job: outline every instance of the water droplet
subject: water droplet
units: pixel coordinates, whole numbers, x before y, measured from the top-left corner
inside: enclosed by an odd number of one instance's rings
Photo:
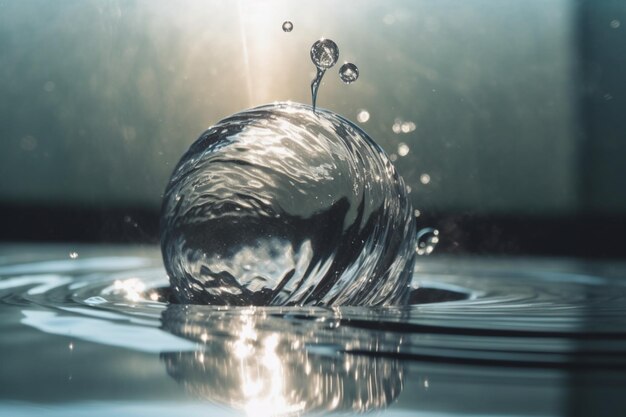
[[[78,253],[73,251],[69,253],[69,257],[72,259],[77,259],[78,257]]]
[[[616,29],[620,27],[621,26],[621,22],[619,20],[615,19],[610,22],[610,27],[614,29]]]
[[[430,175],[426,173],[425,173],[420,176],[420,182],[425,185],[430,183],[431,179]]]
[[[317,68],[320,68],[325,70],[330,68],[336,64],[339,56],[339,49],[335,42],[329,39],[320,39],[313,44],[310,51],[310,55],[313,62]]]
[[[326,70],[334,66],[338,59],[339,55],[339,49],[335,42],[329,39],[320,39],[313,44],[310,51],[311,59],[315,66],[316,66],[317,72],[315,77],[311,84],[312,102],[313,110],[315,113],[318,90],[323,76]]]
[[[370,114],[367,110],[363,109],[361,109],[357,114],[357,118],[358,122],[362,123],[366,123],[370,118]]]
[[[203,134],[180,161],[168,185],[163,202],[161,239],[164,261],[175,297],[181,302],[224,305],[385,305],[404,302],[412,268],[406,268],[414,259],[417,240],[413,210],[404,185],[380,148],[358,127],[334,113],[321,109],[314,114],[307,105],[279,103],[247,110],[225,119]],[[220,132],[222,126],[231,126],[225,134]],[[359,226],[385,224],[384,228]],[[389,239],[400,231],[405,235]],[[176,201],[176,195],[185,195],[183,199]]]
[[[282,25],[282,30],[285,32],[291,32],[293,29],[293,25],[291,21],[285,21]]]
[[[417,234],[417,244],[416,253],[422,256],[431,254],[439,242],[439,231],[436,229],[428,227],[420,230]]]
[[[352,63],[345,63],[340,67],[339,74],[341,79],[344,83],[349,84],[357,80],[359,76],[359,71],[356,65]]]
[[[414,215],[415,217],[419,217],[421,214],[420,210],[416,209],[414,211]]]
[[[399,156],[403,157],[407,155],[408,154],[410,149],[408,145],[402,142],[400,143],[399,143],[397,152]]]

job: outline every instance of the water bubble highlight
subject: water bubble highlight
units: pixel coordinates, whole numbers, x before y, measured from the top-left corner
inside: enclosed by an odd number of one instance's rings
[[[282,30],[285,32],[291,32],[293,29],[293,25],[291,21],[285,21],[282,25]]]

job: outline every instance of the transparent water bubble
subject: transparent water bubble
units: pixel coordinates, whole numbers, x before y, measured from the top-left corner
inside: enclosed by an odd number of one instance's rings
[[[416,253],[419,255],[428,255],[432,253],[439,242],[439,230],[429,227],[420,230],[417,234],[417,244]]]
[[[357,80],[359,76],[359,71],[356,65],[351,63],[345,63],[340,67],[339,74],[341,79],[344,83],[349,84]]]
[[[316,67],[325,70],[330,68],[336,64],[339,56],[339,49],[336,43],[329,39],[320,39],[313,44],[310,51],[311,58]]]
[[[404,183],[382,150],[360,128],[334,113],[324,110],[314,113],[308,105],[279,103],[241,112],[221,121],[204,133],[181,159],[172,176],[165,193],[161,221],[161,242],[164,260],[175,298],[186,303],[244,305],[385,305],[406,303],[409,280],[412,273],[417,237],[413,211]]]
[[[291,21],[285,21],[282,25],[282,30],[285,32],[291,32],[293,29],[293,25]]]

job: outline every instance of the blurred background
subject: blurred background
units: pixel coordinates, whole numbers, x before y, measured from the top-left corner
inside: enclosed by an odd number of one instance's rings
[[[0,241],[157,243],[160,200],[171,171],[188,146],[209,126],[232,113],[269,102],[287,100],[310,103],[310,84],[315,72],[308,53],[313,42],[322,37],[333,39],[340,48],[339,64],[349,60],[359,66],[360,78],[350,86],[340,82],[337,66],[326,72],[317,105],[333,110],[358,124],[387,151],[409,186],[421,225],[439,228],[441,241],[435,252],[492,255],[537,255],[594,258],[626,258],[626,7],[623,1],[546,0],[298,1],[220,1],[0,0]],[[293,32],[285,33],[281,27],[285,20],[293,22]]]

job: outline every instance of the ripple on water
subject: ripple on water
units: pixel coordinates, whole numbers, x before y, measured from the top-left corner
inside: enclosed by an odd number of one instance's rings
[[[404,307],[216,307],[168,303],[167,278],[156,253],[154,257],[83,257],[73,260],[0,266],[0,294],[2,309],[19,308],[23,313],[22,323],[50,333],[67,334],[104,344],[151,352],[164,351],[201,352],[210,338],[212,349],[236,341],[247,331],[293,345],[305,346],[309,353],[326,355],[338,352],[387,357],[465,361],[471,363],[516,364],[543,366],[566,366],[582,356],[589,365],[626,366],[626,360],[620,356],[626,347],[626,286],[619,280],[599,274],[587,274],[551,268],[533,269],[532,264],[495,267],[490,263],[465,264],[458,262],[432,261],[420,263],[413,276],[412,300],[420,303]],[[45,272],[45,264],[56,271],[52,274]],[[141,336],[128,338],[130,332]]]

